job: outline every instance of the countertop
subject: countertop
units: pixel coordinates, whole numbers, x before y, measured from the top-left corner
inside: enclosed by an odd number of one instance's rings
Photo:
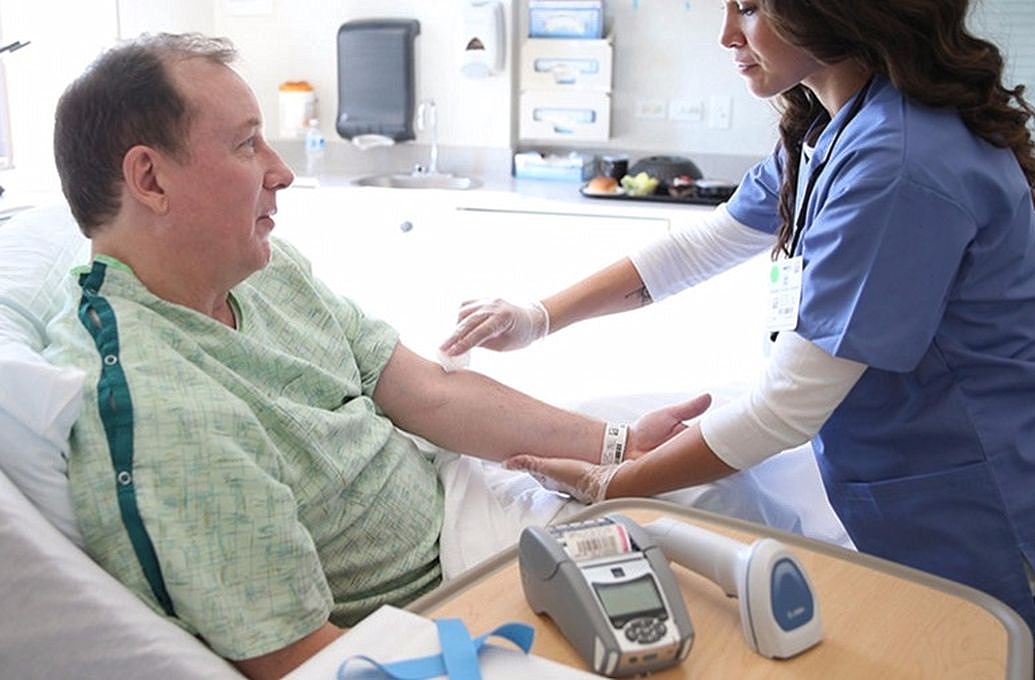
[[[443,146],[439,150],[439,172],[476,178],[482,185],[470,190],[394,189],[361,187],[370,191],[447,192],[460,208],[486,210],[499,209],[541,212],[571,211],[586,214],[669,218],[691,211],[710,210],[711,206],[672,202],[602,199],[583,196],[579,190],[584,183],[579,181],[520,179],[511,176],[512,152],[507,149]],[[357,179],[367,176],[395,173],[407,174],[418,164],[426,165],[429,154],[429,146],[410,142],[364,150],[342,140],[330,140],[323,157],[312,174],[308,173],[302,141],[291,140],[271,142],[296,174],[295,188],[318,187],[328,188],[354,187]],[[736,181],[758,158],[710,155],[694,158],[707,177]]]
[[[449,200],[460,209],[522,211],[538,213],[573,213],[617,217],[673,219],[692,211],[711,210],[710,206],[670,202],[589,198],[578,192],[584,182],[518,179],[511,176],[513,150],[478,147],[439,146],[439,172],[476,178],[482,186],[472,190],[393,189],[356,186],[355,181],[364,176],[394,173],[410,173],[416,164],[426,164],[429,156],[429,145],[409,142],[363,150],[343,139],[328,140],[327,148],[314,175],[308,174],[302,140],[275,140],[270,142],[297,175],[292,188],[340,188],[353,187],[372,192],[413,192],[422,197],[429,193],[449,195]],[[0,199],[0,212],[12,213],[24,207],[60,201],[61,197],[56,175],[39,176],[14,169],[0,172],[0,178],[7,190]],[[759,159],[746,156],[695,154],[693,158],[707,177],[735,182]],[[632,160],[641,156],[630,154]]]

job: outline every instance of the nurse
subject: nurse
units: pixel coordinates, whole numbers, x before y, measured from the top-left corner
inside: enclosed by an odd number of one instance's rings
[[[1035,558],[1035,154],[1028,124],[1035,112],[1019,88],[1004,87],[1000,51],[967,31],[968,0],[896,0],[892,2],[755,0],[726,3],[721,39],[753,94],[779,98],[782,112],[778,150],[746,174],[736,194],[702,221],[526,309],[499,300],[468,305],[442,351],[455,356],[478,344],[497,350],[514,349],[580,320],[650,304],[767,249],[773,253],[773,345],[769,363],[754,388],[737,401],[712,409],[680,435],[636,460],[610,466],[518,456],[507,463],[555,480],[559,487],[585,500],[654,494],[715,479],[812,439],[828,497],[858,549],[972,585],[1009,604],[1035,629],[1031,566]]]

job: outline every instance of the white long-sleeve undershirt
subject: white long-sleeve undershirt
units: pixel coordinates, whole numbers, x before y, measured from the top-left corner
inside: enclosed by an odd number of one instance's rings
[[[727,464],[737,469],[747,468],[781,451],[807,442],[814,436],[866,370],[865,364],[833,356],[795,333],[785,331],[778,336],[766,366],[751,390],[736,400],[707,412],[700,420],[702,435],[712,451]],[[701,219],[635,253],[631,259],[653,299],[657,301],[703,281],[771,247],[774,236],[739,223],[721,205]]]
[[[655,302],[703,281],[774,246],[774,236],[748,227],[733,218],[723,204],[680,229],[650,244],[631,256],[631,260]]]
[[[700,422],[702,436],[712,451],[728,465],[739,470],[750,467],[781,451],[801,445],[813,437],[867,369],[865,364],[833,356],[794,332],[784,331],[776,338],[768,361],[757,381],[750,390],[735,400],[705,413]]]

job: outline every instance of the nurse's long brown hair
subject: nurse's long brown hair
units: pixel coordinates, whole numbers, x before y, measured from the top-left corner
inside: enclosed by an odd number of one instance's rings
[[[791,43],[801,47],[826,64],[853,58],[874,72],[887,76],[898,90],[915,101],[933,107],[957,109],[969,130],[995,146],[1012,149],[1035,196],[1035,147],[1027,123],[1035,114],[1035,108],[1024,98],[1024,85],[1008,88],[1003,83],[1003,57],[995,45],[972,35],[965,26],[970,0],[759,0],[759,6],[779,35]],[[774,258],[787,251],[791,240],[799,155],[804,135],[816,117],[826,115],[816,97],[801,84],[781,95],[780,139],[787,157],[781,189],[779,210],[782,224],[773,253]]]

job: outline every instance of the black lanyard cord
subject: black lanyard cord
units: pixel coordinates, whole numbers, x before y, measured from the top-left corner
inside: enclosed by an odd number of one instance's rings
[[[867,94],[873,82],[872,76],[856,96],[844,121],[838,129],[826,152],[822,161],[814,168],[809,177],[799,203],[796,207],[795,225],[793,230],[790,251],[792,256],[796,254],[801,237],[805,229],[805,218],[808,204],[818,179],[824,170],[833,153],[835,147],[845,129],[862,109]]]

